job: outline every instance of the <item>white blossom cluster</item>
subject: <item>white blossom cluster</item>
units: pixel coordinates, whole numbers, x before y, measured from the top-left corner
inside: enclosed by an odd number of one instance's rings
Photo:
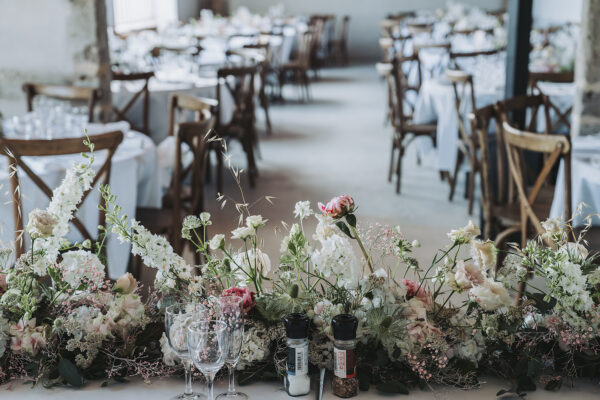
[[[72,288],[76,289],[81,285],[90,285],[97,288],[102,285],[105,277],[105,267],[97,256],[89,251],[81,250],[74,250],[63,253],[62,260],[59,265],[59,268],[62,273],[62,277],[63,281],[69,284]]]
[[[314,267],[327,278],[336,277],[340,285],[347,288],[354,288],[357,286],[362,274],[362,267],[353,250],[351,243],[347,238],[337,234],[333,234],[323,239],[319,240],[321,245],[321,249],[315,249],[311,257]]]

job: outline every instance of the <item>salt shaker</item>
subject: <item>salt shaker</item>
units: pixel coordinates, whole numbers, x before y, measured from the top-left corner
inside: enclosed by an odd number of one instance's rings
[[[310,379],[308,376],[308,335],[309,319],[305,314],[299,313],[292,313],[285,318],[284,321],[286,331],[288,351],[287,360],[287,369],[284,381],[286,392],[291,396],[302,396],[310,393]]]
[[[334,364],[333,393],[337,396],[343,398],[349,398],[357,395],[359,386],[356,374],[356,356],[355,352],[356,342],[356,332],[358,324],[358,320],[352,314],[341,314],[336,316],[332,320],[332,325],[334,340]]]

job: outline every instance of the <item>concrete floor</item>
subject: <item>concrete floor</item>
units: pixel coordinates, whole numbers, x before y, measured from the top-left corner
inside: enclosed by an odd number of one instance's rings
[[[348,194],[353,196],[359,208],[357,215],[363,225],[377,222],[400,226],[407,237],[421,240],[421,254],[428,254],[447,243],[446,232],[468,222],[466,202],[462,195],[463,185],[459,182],[454,202],[447,201],[448,184],[441,181],[431,160],[424,160],[421,166],[417,165],[414,144],[405,160],[401,195],[395,194],[395,184],[387,182],[387,172],[389,167],[392,127],[383,125],[386,106],[386,88],[371,64],[341,69],[327,69],[322,71],[320,79],[311,85],[312,99],[309,103],[298,103],[296,89],[290,86],[285,94],[288,102],[272,105],[270,111],[273,128],[273,136],[260,135],[260,157],[258,163],[260,174],[256,188],[247,188],[247,177],[242,177],[245,195],[252,201],[266,195],[274,196],[273,205],[263,201],[254,207],[253,213],[259,213],[270,220],[270,227],[280,226],[279,221],[291,221],[295,201],[308,199],[316,207],[318,201],[327,202],[333,195]],[[207,201],[207,208],[215,217],[214,232],[232,229],[237,222],[231,220],[234,213],[229,209],[221,210],[215,202]],[[230,174],[226,177],[225,194],[239,199],[239,192]],[[240,147],[232,144],[233,162],[243,167],[245,163]],[[258,129],[263,130],[262,111],[258,110]],[[214,187],[207,189],[207,199],[214,197]]]
[[[471,217],[476,222],[479,216],[468,217],[466,201],[463,197],[464,184],[459,181],[454,201],[448,202],[448,184],[441,181],[432,159],[425,159],[421,166],[417,165],[415,145],[410,148],[403,164],[402,194],[395,194],[395,184],[387,181],[390,156],[392,128],[383,124],[386,107],[386,90],[384,82],[380,80],[372,64],[338,69],[326,69],[321,72],[320,79],[311,85],[312,100],[306,103],[298,102],[296,88],[289,85],[283,93],[288,102],[272,104],[270,109],[273,131],[271,136],[265,135],[262,108],[257,111],[260,140],[258,166],[260,175],[255,188],[249,188],[247,176],[241,175],[242,187],[248,202],[252,203],[263,196],[274,196],[273,204],[261,201],[253,207],[252,212],[270,220],[264,232],[265,248],[274,264],[279,258],[279,244],[281,232],[277,235],[273,230],[281,227],[280,221],[292,221],[294,204],[300,200],[310,200],[315,209],[318,201],[327,202],[333,195],[348,194],[353,196],[358,206],[357,218],[363,227],[377,223],[400,226],[406,238],[419,240],[423,246],[415,253],[420,262],[429,264],[436,249],[448,245],[446,234],[449,230],[466,224]],[[216,201],[216,190],[213,183],[206,188],[206,208],[213,216],[211,234],[228,233],[237,226],[237,214],[230,201],[223,210]],[[240,201],[240,192],[231,174],[225,172],[224,194]],[[238,143],[229,146],[233,164],[244,167],[247,163]]]

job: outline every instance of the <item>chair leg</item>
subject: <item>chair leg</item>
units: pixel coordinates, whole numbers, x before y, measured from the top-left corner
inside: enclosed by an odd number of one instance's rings
[[[265,114],[265,118],[267,131],[267,134],[270,135],[272,134],[271,123],[269,114],[269,110],[268,99],[265,93],[263,93],[261,97],[262,99],[262,106],[264,110]]]
[[[459,152],[457,156],[455,168],[454,173],[452,176],[448,175],[450,186],[449,201],[452,201],[455,191],[456,183],[461,162],[462,162],[462,152]]]
[[[404,148],[401,144],[399,147],[399,152],[397,164],[396,169],[397,180],[396,185],[396,194],[400,194],[401,185],[402,167],[402,160],[404,152]]]
[[[394,139],[392,142],[391,156],[388,176],[388,182],[390,182],[392,181],[392,177],[394,170],[394,164],[395,156],[396,144]]]
[[[468,211],[469,215],[472,215],[473,211],[474,200],[475,194],[475,179],[477,171],[475,165],[471,165],[471,171],[469,176],[468,185]]]

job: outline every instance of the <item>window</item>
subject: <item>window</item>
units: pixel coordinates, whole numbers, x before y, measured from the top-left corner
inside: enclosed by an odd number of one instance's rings
[[[165,26],[169,24],[177,21],[177,0],[112,0],[113,24],[115,32],[120,33],[135,30]]]

